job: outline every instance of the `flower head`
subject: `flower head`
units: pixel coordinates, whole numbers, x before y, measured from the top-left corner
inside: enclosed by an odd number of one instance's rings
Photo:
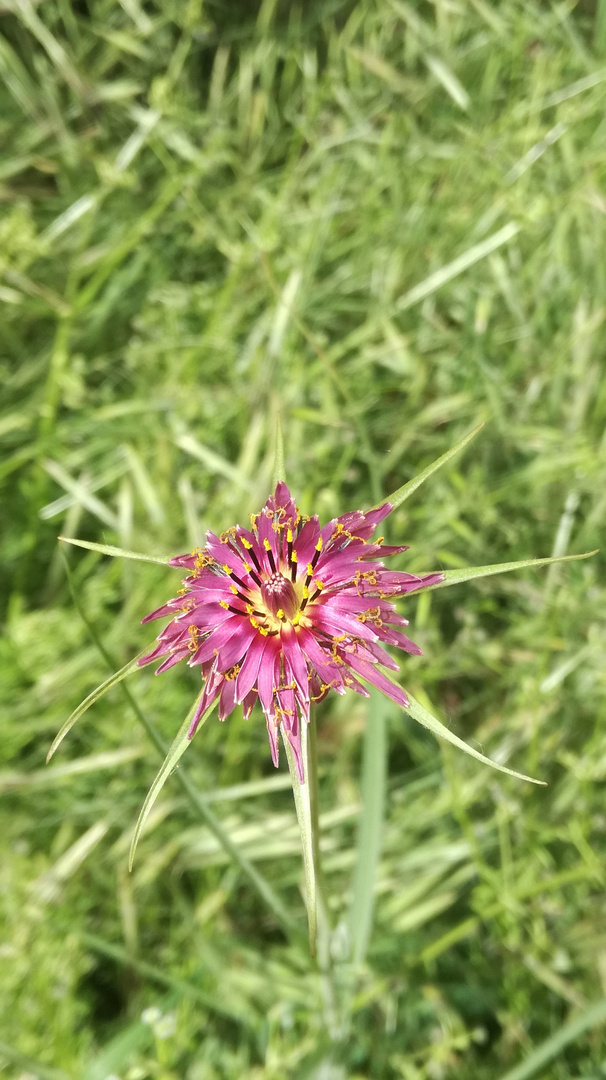
[[[301,515],[285,484],[280,482],[259,514],[251,515],[251,529],[234,526],[218,537],[209,531],[205,548],[171,559],[170,564],[191,570],[180,595],[144,618],[143,623],[170,614],[172,619],[158,637],[154,650],[139,660],[141,666],[165,656],[156,675],[182,660],[201,669],[204,689],[189,730],[190,739],[207,708],[218,698],[219,720],[224,720],[239,703],[246,719],[258,699],[265,715],[273,761],[278,764],[278,738],[280,727],[292,747],[302,782],[304,778],[301,756],[301,724],[309,722],[311,702],[321,701],[331,688],[343,695],[348,688],[368,697],[365,682],[374,685],[404,708],[409,704],[404,692],[381,672],[379,665],[399,670],[383,646],[390,645],[418,655],[422,651],[398,628],[408,625],[390,599],[442,580],[441,573],[419,576],[386,569],[381,559],[407,550],[407,546],[386,546],[382,539],[370,540],[376,527],[393,509],[390,502],[368,512],[353,511],[320,526],[318,518]]]

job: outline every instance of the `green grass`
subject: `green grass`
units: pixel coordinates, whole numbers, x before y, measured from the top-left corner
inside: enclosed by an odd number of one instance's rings
[[[262,718],[208,721],[150,814],[132,875],[126,869],[134,824],[159,762],[151,741],[172,742],[198,691],[192,671],[137,672],[95,704],[45,767],[51,740],[81,699],[144,648],[152,636],[139,619],[175,591],[179,573],[152,562],[127,562],[64,546],[82,619],[70,593],[57,534],[158,555],[183,551],[261,506],[272,479],[274,413],[283,412],[285,473],[302,509],[323,516],[371,504],[408,481],[483,419],[484,432],[388,519],[388,539],[412,544],[400,566],[419,571],[586,551],[601,545],[606,515],[606,198],[604,4],[469,0],[231,4],[141,0],[5,0],[0,13],[0,211],[2,578],[0,829],[0,1074],[44,1080],[280,1080],[287,1076],[419,1080],[604,1080],[606,926],[603,798],[606,754],[604,577],[602,557],[470,583],[412,598],[403,607],[425,656],[404,661],[403,684],[458,735],[500,762],[549,782],[543,789],[500,776],[437,740],[394,707],[381,709],[378,747],[364,732],[373,712],[360,698],[328,699],[318,712],[322,849],[333,930],[315,965],[307,954],[300,848],[286,763],[272,770]]]

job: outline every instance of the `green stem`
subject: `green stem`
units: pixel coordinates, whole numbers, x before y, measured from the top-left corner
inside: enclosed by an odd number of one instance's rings
[[[312,959],[316,954],[318,899],[318,890],[316,872],[317,860],[315,854],[317,850],[317,841],[312,823],[311,792],[309,781],[309,732],[313,721],[308,724],[304,723],[301,732],[301,755],[303,766],[304,780],[300,778],[294,751],[283,729],[282,734],[290,775],[298,825],[301,838],[305,887],[305,894],[308,922],[309,951]],[[317,797],[317,779],[316,781],[316,799]]]
[[[321,862],[320,843],[319,806],[318,764],[317,755],[317,728],[315,716],[312,712],[308,728],[308,742],[307,779],[309,786],[312,835],[312,850],[319,901],[326,907],[325,898],[326,894]]]
[[[339,1041],[342,1035],[342,1025],[339,1018],[338,996],[333,961],[330,947],[332,932],[327,896],[326,884],[322,867],[320,842],[319,803],[319,784],[316,717],[313,711],[308,725],[307,758],[306,766],[310,808],[312,841],[312,849],[317,895],[317,958],[320,971],[325,1023],[333,1043]]]

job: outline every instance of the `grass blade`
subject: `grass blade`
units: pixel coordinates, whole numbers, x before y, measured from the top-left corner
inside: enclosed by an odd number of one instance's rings
[[[538,567],[560,562],[577,561],[589,558],[598,553],[599,549],[588,552],[574,555],[529,559],[477,567],[448,570],[443,572],[444,580],[424,588],[425,591],[443,588],[478,578],[490,576],[531,567]],[[411,590],[412,593],[420,590]]]
[[[156,556],[134,552],[111,545],[107,545],[78,539],[59,536],[58,540],[89,550],[96,551],[100,553],[114,557],[118,557],[154,563],[162,565],[169,565],[170,556]]]
[[[501,765],[477,751],[453,733],[435,717],[430,713],[406,690],[410,705],[406,711],[418,722],[438,737],[442,738],[471,756],[499,771],[534,784],[544,786],[545,782],[533,778]]]
[[[20,1071],[20,1075],[32,1075],[41,1080],[70,1080],[70,1075],[62,1070],[47,1065],[35,1060],[3,1041],[0,1041],[0,1054],[5,1060],[14,1064]]]
[[[273,488],[275,488],[279,482],[286,482],[286,478],[284,456],[284,448],[283,433],[280,414],[276,412],[275,437],[274,466],[273,475]]]
[[[48,752],[46,759],[47,765],[63,740],[81,716],[100,698],[110,689],[136,670],[138,662],[149,650],[150,645],[145,648],[118,671],[113,674],[88,695],[72,713],[55,737]]]
[[[312,782],[310,784],[309,749],[309,725],[303,722],[301,726],[301,751],[304,769],[305,782],[300,781],[294,753],[286,736],[283,731],[283,738],[291,779],[297,819],[300,830],[303,858],[306,900],[308,923],[310,956],[315,956],[318,919],[318,905],[316,864],[318,840],[317,831],[317,819],[314,823]],[[313,717],[309,724],[314,723]]]
[[[602,53],[606,53],[606,0],[597,0],[595,15],[593,38],[596,51]]]
[[[182,767],[176,772],[176,778],[191,803],[229,856],[233,863],[257,892],[287,934],[294,940],[300,940],[302,935],[296,923],[268,881],[246,856],[212,811],[207,801]],[[134,702],[138,717],[142,718],[146,730],[155,742],[157,733],[150,721],[146,719]],[[128,687],[123,687],[124,691],[128,694]],[[129,699],[133,704],[134,700],[129,694]]]
[[[182,724],[170,747],[162,765],[153,782],[145,799],[138,818],[131,844],[129,856],[129,869],[132,870],[136,849],[147,818],[166,781],[192,740],[188,736],[189,728],[204,691],[204,687],[197,696],[186,718]],[[218,696],[201,716],[196,731],[201,727],[218,703]]]
[[[570,1043],[574,1041],[585,1032],[606,1022],[606,998],[603,998],[587,1008],[568,1023],[561,1027],[530,1054],[525,1061],[502,1076],[499,1080],[528,1080],[540,1072],[544,1076],[543,1069],[551,1061]]]
[[[90,513],[97,517],[101,522],[113,530],[117,530],[119,526],[117,517],[104,503],[93,494],[87,486],[71,476],[57,463],[51,460],[47,460],[43,463],[45,469],[49,474],[73,499]]]
[[[379,691],[373,689],[370,696],[363,747],[361,784],[362,806],[357,847],[357,856],[353,879],[350,924],[353,961],[360,965],[364,960],[371,934],[374,908],[374,889],[380,854],[385,797],[386,773],[387,721],[391,707]]]
[[[406,292],[397,302],[398,311],[406,310],[434,293],[445,284],[514,238],[520,231],[520,227],[516,222],[511,221],[498,231],[472,247],[449,263],[441,267],[417,285]]]
[[[177,992],[181,996],[197,1002],[212,1013],[253,1029],[254,1014],[243,1011],[228,1000],[223,1000],[220,994],[214,994],[206,991],[191,981],[171,974],[164,968],[132,955],[125,949],[85,931],[81,936],[82,942],[93,951],[109,958],[118,964],[137,972],[152,982]]]
[[[388,501],[396,508],[400,505],[419,487],[423,484],[426,479],[445,464],[471,441],[472,441],[484,426],[483,421],[444,454],[423,470],[415,477],[399,488],[389,496],[383,499],[371,509],[374,509]]]
[[[251,490],[251,481],[239,470],[217,452],[202,444],[190,434],[184,432],[175,439],[176,445],[194,458],[198,460],[212,473],[223,476],[228,480],[247,491]]]

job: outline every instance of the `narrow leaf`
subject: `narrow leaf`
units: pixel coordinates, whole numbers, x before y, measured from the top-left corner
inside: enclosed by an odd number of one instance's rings
[[[485,422],[481,422],[448,451],[423,470],[416,476],[377,504],[371,509],[375,509],[389,501],[394,508],[400,505],[419,487],[423,484],[425,480],[445,464],[469,443],[480,432]]]
[[[227,995],[216,994],[209,990],[205,991],[194,982],[172,974],[159,961],[155,963],[143,960],[126,949],[88,932],[81,932],[80,937],[81,942],[94,952],[107,957],[123,967],[134,970],[151,982],[178,992],[179,996],[195,1001],[204,1006],[206,1010],[245,1026],[253,1032],[258,1024],[257,1016],[247,1004],[243,1007],[239,1001],[235,1001]],[[102,1073],[103,1080],[107,1080],[107,1073]]]
[[[433,294],[441,287],[508,242],[520,232],[520,226],[511,220],[498,231],[476,244],[447,264],[438,269],[399,298],[396,304],[397,310],[401,311],[406,310]]]
[[[59,536],[58,540],[86,549],[91,550],[114,557],[119,557],[165,565],[169,564],[170,556],[157,556],[139,553],[119,548],[115,546],[96,543],[83,540]]]
[[[273,485],[274,489],[279,482],[285,482],[286,478],[285,469],[283,433],[280,414],[279,411],[276,415],[275,434],[274,466],[273,475]]]
[[[535,1075],[547,1076],[543,1069],[560,1055],[566,1046],[575,1041],[587,1031],[599,1026],[606,1024],[606,998],[602,998],[589,1006],[567,1023],[559,1026],[555,1033],[533,1050],[522,1063],[502,1076],[499,1080],[528,1080]]]
[[[426,587],[419,587],[426,591],[443,588],[477,578],[486,577],[530,567],[538,567],[561,562],[576,561],[586,559],[598,553],[599,548],[590,552],[573,555],[523,560],[471,568],[467,567],[443,571],[444,580]],[[419,590],[411,590],[409,595]]]
[[[386,771],[387,720],[391,706],[380,692],[373,689],[369,701],[363,748],[361,785],[362,805],[357,846],[357,856],[353,879],[350,924],[353,961],[359,965],[364,961],[372,928],[374,905],[374,892],[380,853],[385,795]]]
[[[501,772],[538,785],[545,785],[545,781],[540,781],[499,764],[474,749],[453,733],[428,711],[406,690],[409,701],[409,706],[406,711],[418,722],[431,731],[435,735],[444,739],[478,760]]]
[[[233,483],[246,490],[250,490],[252,485],[250,479],[217,452],[202,444],[190,434],[184,433],[175,439],[176,445],[201,462],[211,472],[225,477]]]
[[[15,1065],[20,1076],[27,1075],[34,1076],[40,1080],[70,1080],[70,1075],[62,1070],[49,1066],[26,1055],[16,1048],[0,1040],[0,1056]]]
[[[138,661],[149,651],[150,646],[146,646],[138,655],[133,658],[122,668],[113,674],[87,696],[65,722],[53,741],[46,757],[47,765],[50,760],[65,737],[78,720],[88,709],[92,705],[110,689],[136,670]]]
[[[188,731],[195,712],[204,692],[204,687],[197,696],[187,717],[181,726],[170,747],[162,765],[151,786],[141,809],[131,844],[129,856],[129,869],[132,870],[136,848],[143,830],[146,820],[168,777],[191,742],[188,736]],[[200,719],[197,730],[201,727],[218,703],[218,697],[214,702],[209,706]]]
[[[67,492],[72,495],[75,501],[86,509],[111,529],[119,529],[119,524],[116,515],[99,499],[94,495],[86,485],[73,478],[57,463],[47,459],[44,463],[44,467],[51,477]]]
[[[310,783],[308,726],[304,721],[301,726],[301,750],[305,780],[300,781],[294,753],[284,732],[282,732],[291,779],[297,818],[301,839],[303,857],[306,901],[308,920],[310,956],[315,957],[318,915],[318,906],[315,853],[315,845],[318,840],[314,838],[312,796]]]

